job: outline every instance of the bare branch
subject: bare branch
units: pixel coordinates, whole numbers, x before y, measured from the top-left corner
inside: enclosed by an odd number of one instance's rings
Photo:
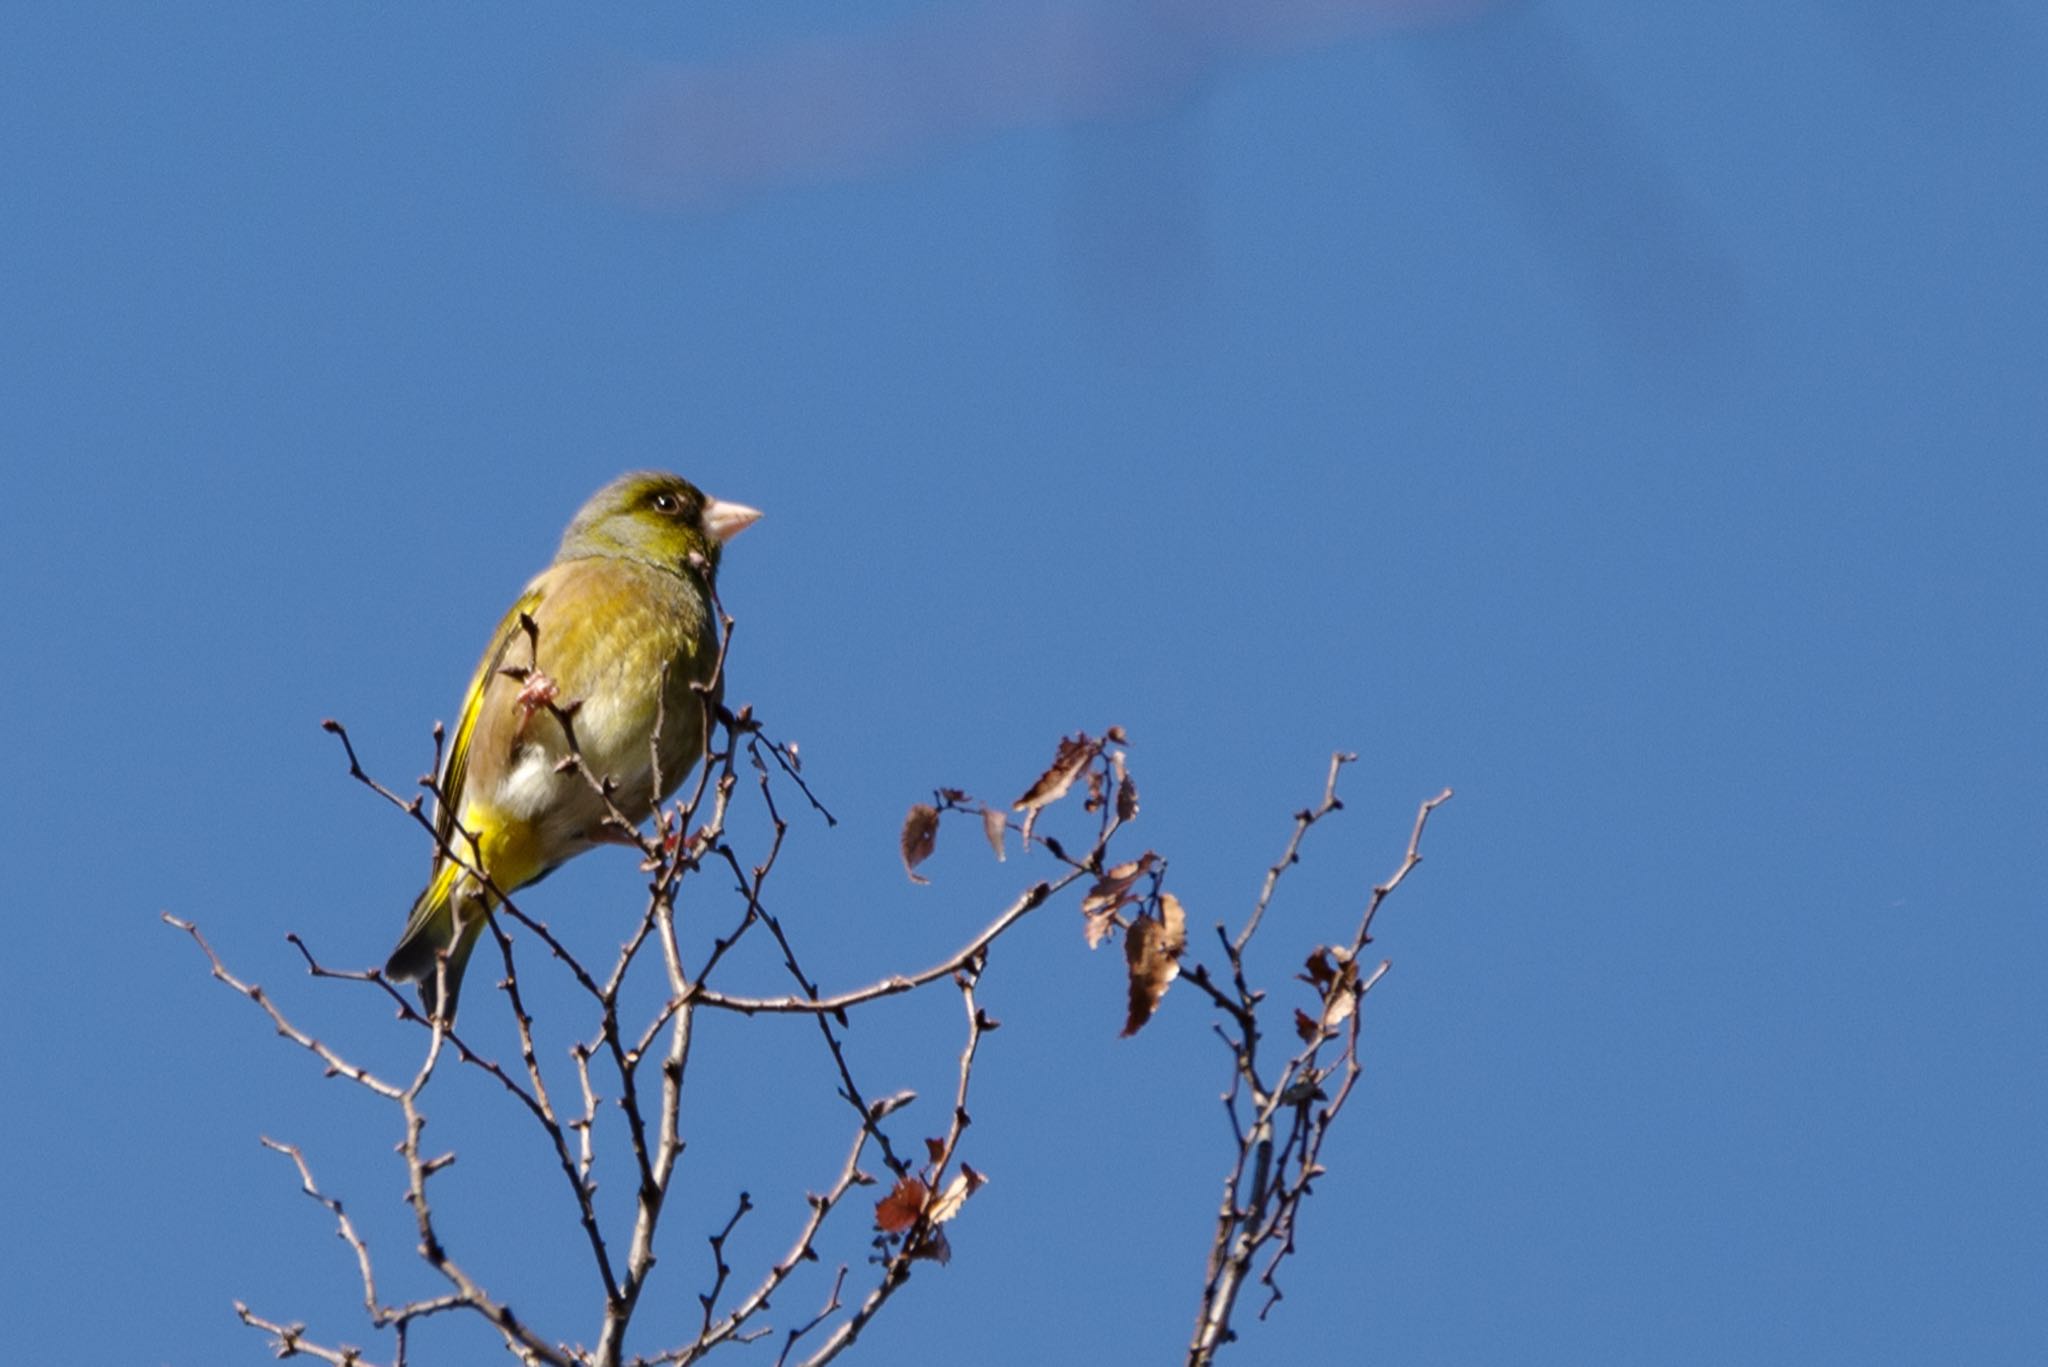
[[[388,1318],[378,1299],[370,1252],[338,1199],[326,1195],[318,1187],[300,1148],[263,1136],[260,1141],[263,1146],[288,1157],[298,1170],[303,1192],[331,1212],[337,1222],[339,1235],[355,1254],[362,1283],[366,1310],[373,1323],[382,1323]]]
[[[1294,830],[1280,859],[1268,868],[1265,880],[1252,911],[1232,943],[1233,958],[1240,957],[1259,927],[1284,872],[1298,862],[1300,847],[1309,830],[1323,818],[1343,807],[1336,792],[1342,767],[1357,760],[1356,753],[1333,752],[1322,798],[1317,807],[1296,813]]]
[[[978,981],[994,949],[1030,915],[1078,883],[1092,936],[1123,934],[1131,980],[1126,1032],[1154,1017],[1169,983],[1184,977],[1216,1011],[1216,1031],[1231,1053],[1230,1084],[1222,1099],[1233,1143],[1189,1362],[1205,1365],[1232,1335],[1231,1318],[1248,1280],[1267,1289],[1261,1316],[1282,1298],[1277,1273],[1294,1251],[1300,1208],[1320,1176],[1324,1140],[1361,1078],[1359,1005],[1387,970],[1359,962],[1379,908],[1419,862],[1423,826],[1448,791],[1421,807],[1400,869],[1374,889],[1351,941],[1314,950],[1305,976],[1320,1005],[1286,1009],[1301,1042],[1285,1059],[1267,1046],[1266,994],[1248,980],[1244,956],[1310,829],[1343,806],[1336,788],[1349,754],[1333,754],[1319,804],[1303,810],[1235,936],[1218,924],[1210,968],[1187,953],[1179,896],[1164,887],[1168,861],[1153,851],[1112,859],[1112,841],[1140,810],[1120,728],[1062,739],[1051,764],[1012,807],[1020,821],[956,788],[937,788],[906,849],[917,864],[944,815],[971,814],[999,859],[1010,831],[1057,866],[1010,901],[974,936],[932,965],[831,994],[823,992],[773,903],[770,883],[790,832],[774,785],[793,781],[812,810],[837,823],[803,778],[796,747],[771,739],[748,707],[730,713],[714,702],[734,624],[718,605],[719,647],[711,682],[695,689],[705,753],[684,796],[651,812],[652,834],[620,807],[617,781],[588,767],[578,733],[580,699],[557,700],[538,667],[525,670],[532,707],[554,716],[565,752],[559,770],[580,773],[600,800],[607,838],[634,848],[648,877],[646,902],[610,960],[588,965],[489,879],[474,831],[436,832],[422,797],[402,798],[365,772],[344,727],[324,724],[342,742],[352,777],[434,836],[436,861],[454,861],[496,903],[489,920],[519,1062],[501,1066],[415,1006],[377,970],[327,969],[297,936],[289,937],[314,978],[366,984],[426,1032],[426,1053],[408,1082],[385,1080],[294,1024],[260,987],[232,976],[193,923],[165,916],[199,945],[213,976],[262,1009],[280,1035],[395,1107],[418,1256],[445,1284],[445,1294],[392,1306],[379,1302],[371,1250],[339,1199],[322,1192],[298,1146],[263,1140],[294,1163],[304,1192],[328,1211],[354,1259],[368,1322],[396,1334],[394,1367],[405,1367],[414,1321],[459,1312],[487,1323],[514,1359],[533,1367],[683,1367],[724,1346],[776,1334],[768,1308],[815,1266],[820,1309],[782,1328],[779,1361],[821,1367],[849,1349],[924,1261],[950,1257],[946,1228],[986,1179],[962,1158],[975,1067],[985,1035],[997,1027],[977,1002]],[[712,1266],[690,1341],[628,1359],[627,1337],[651,1281],[685,1143],[684,1102],[698,1010],[811,1017],[856,1123],[830,1185],[805,1197],[785,1254],[757,1272],[734,1268],[733,1236],[757,1204],[746,1192],[706,1236]],[[452,1255],[437,1224],[428,1189],[456,1156],[426,1149],[424,1095],[445,1053],[492,1078],[528,1120],[569,1187],[600,1301],[594,1346],[577,1348],[545,1337]],[[897,1084],[877,1090],[857,1078],[846,1039],[851,1012],[944,981],[955,984],[967,1018],[946,1126],[915,1155],[890,1134],[914,1092]],[[522,984],[515,927],[528,931],[557,963],[595,1009],[596,1027],[567,1044],[577,1090],[560,1107],[542,1062],[553,1045]],[[877,1154],[892,1186],[877,1208],[873,1282],[849,1302],[845,1264],[828,1276],[819,1251],[827,1222],[874,1179],[862,1166]],[[706,948],[685,950],[676,912],[680,885],[710,868],[738,903]],[[304,1325],[273,1321],[238,1305],[242,1320],[267,1334],[279,1356],[367,1365],[362,1349],[312,1341]],[[779,994],[726,990],[744,938],[772,938],[792,988]],[[667,989],[651,1020],[621,1022],[620,995],[654,944]],[[631,1152],[632,1216],[598,1206],[596,1174],[601,1149]],[[745,857],[728,836],[745,762],[769,832]],[[1070,793],[1090,819],[1065,842],[1035,829]],[[670,720],[665,688],[650,745],[656,793],[664,786],[660,735]],[[436,727],[434,772],[421,785],[438,805],[446,734]],[[619,1123],[599,1123],[601,1098],[614,1091]]]
[[[1025,916],[1085,875],[1086,869],[1074,869],[1053,882],[1039,882],[1009,905],[988,927],[946,959],[914,974],[896,976],[830,997],[739,997],[699,987],[691,994],[700,1005],[749,1014],[758,1012],[779,1013],[837,1014],[864,1003],[908,992],[948,977],[966,967]]]
[[[330,1075],[342,1076],[389,1100],[399,1100],[401,1090],[347,1060],[321,1042],[293,1025],[279,1010],[260,985],[246,983],[229,973],[195,924],[164,912],[161,917],[165,923],[188,934],[204,953],[209,963],[212,976],[260,1007],[271,1019],[278,1033],[321,1059]]]
[[[1259,924],[1280,874],[1295,862],[1303,835],[1325,815],[1340,808],[1334,785],[1345,756],[1334,757],[1321,806],[1297,814],[1295,830],[1282,859],[1271,868],[1255,909],[1237,939],[1223,941],[1236,989],[1233,1001],[1200,968],[1188,974],[1241,1029],[1238,1039],[1225,1038],[1233,1053],[1233,1079],[1224,1100],[1235,1140],[1234,1160],[1225,1181],[1198,1316],[1186,1359],[1191,1367],[1205,1367],[1235,1335],[1230,1322],[1243,1286],[1261,1252],[1267,1257],[1258,1279],[1269,1290],[1261,1318],[1283,1297],[1275,1274],[1293,1250],[1299,1210],[1322,1171],[1319,1159],[1324,1140],[1363,1070],[1358,1054],[1362,999],[1387,972],[1387,962],[1361,978],[1357,963],[1378,909],[1421,860],[1420,840],[1430,814],[1452,796],[1449,788],[1421,804],[1401,867],[1374,890],[1350,944],[1310,954],[1305,978],[1323,997],[1319,1017],[1295,1012],[1303,1047],[1285,1062],[1271,1088],[1263,1083],[1257,1065],[1259,995],[1245,983],[1242,953]],[[1319,1062],[1325,1045],[1341,1036],[1341,1060],[1330,1066]],[[1324,1085],[1341,1075],[1333,1096]]]
[[[256,1314],[243,1302],[236,1301],[235,1308],[237,1315],[244,1324],[262,1331],[272,1337],[277,1357],[311,1356],[339,1367],[371,1367],[370,1360],[358,1349],[351,1347],[335,1348],[321,1345],[305,1338],[306,1327],[303,1323],[285,1324],[270,1320]]]

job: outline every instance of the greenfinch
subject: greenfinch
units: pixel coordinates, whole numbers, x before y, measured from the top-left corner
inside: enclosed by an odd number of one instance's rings
[[[609,782],[612,804],[630,821],[641,822],[691,774],[703,754],[706,717],[722,696],[721,637],[711,595],[723,545],[760,517],[756,509],[709,497],[675,474],[640,472],[619,477],[592,496],[571,520],[553,562],[531,581],[500,623],[465,694],[439,776],[435,867],[384,970],[392,980],[418,982],[427,1013],[452,1021],[462,973],[497,898],[531,884],[580,852],[622,837],[592,779]],[[437,1002],[437,961],[445,954],[446,1001]],[[572,732],[581,767],[567,764]]]

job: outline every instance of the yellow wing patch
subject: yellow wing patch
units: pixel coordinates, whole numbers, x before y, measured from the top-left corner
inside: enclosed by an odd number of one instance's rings
[[[442,797],[436,812],[435,828],[440,844],[447,845],[454,839],[456,818],[462,807],[470,747],[485,695],[504,663],[513,643],[524,635],[520,623],[521,614],[531,614],[543,597],[537,584],[529,586],[503,618],[466,692],[445,763],[440,785]]]

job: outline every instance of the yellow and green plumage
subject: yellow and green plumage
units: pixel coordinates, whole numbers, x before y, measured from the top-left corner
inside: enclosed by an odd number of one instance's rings
[[[719,630],[710,596],[723,544],[759,517],[753,509],[708,497],[675,475],[645,472],[623,475],[590,498],[568,527],[555,560],[530,583],[500,624],[467,690],[440,775],[435,867],[384,970],[392,979],[419,981],[426,1008],[452,1018],[463,970],[496,900],[475,870],[508,895],[585,850],[618,837],[605,829],[609,812],[590,777],[611,780],[613,805],[636,823],[676,789],[702,757],[706,709],[719,701]],[[570,741],[557,711],[568,715],[584,772],[564,771]],[[447,1001],[436,1001],[437,958],[446,952]]]

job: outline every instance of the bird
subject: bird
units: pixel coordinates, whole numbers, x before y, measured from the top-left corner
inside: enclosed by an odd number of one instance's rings
[[[467,689],[435,783],[435,863],[383,972],[389,980],[416,983],[428,1017],[452,1024],[464,968],[499,897],[536,882],[570,858],[603,843],[627,840],[593,779],[606,784],[619,815],[638,824],[679,787],[703,756],[706,725],[722,697],[721,633],[714,604],[715,579],[724,545],[761,516],[753,507],[708,496],[677,474],[643,471],[624,474],[593,494],[570,521],[553,561],[529,582],[497,627]]]

